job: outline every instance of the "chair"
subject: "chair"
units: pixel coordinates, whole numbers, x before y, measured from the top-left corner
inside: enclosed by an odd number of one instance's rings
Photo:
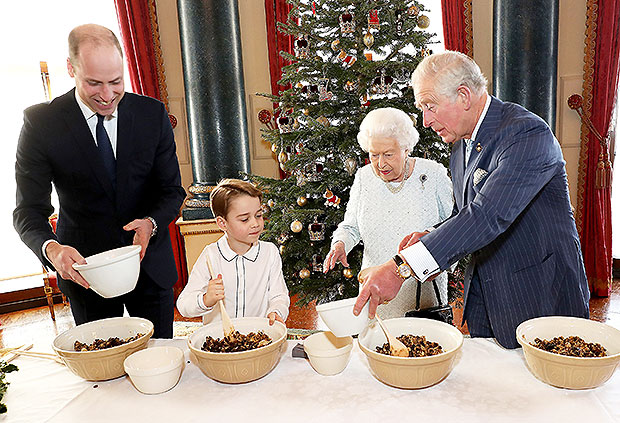
[[[57,276],[55,271],[49,271],[43,266],[44,291],[50,312],[52,320],[55,321],[55,314],[53,298],[53,294],[61,294],[63,307],[68,304],[67,298],[60,290],[58,286],[57,280]],[[54,232],[56,231],[56,225],[58,216],[55,214],[49,217],[49,222]]]

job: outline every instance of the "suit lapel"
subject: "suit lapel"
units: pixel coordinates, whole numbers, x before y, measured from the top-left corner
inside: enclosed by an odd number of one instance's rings
[[[124,203],[123,199],[129,184],[129,179],[134,146],[132,142],[133,124],[133,115],[132,110],[129,104],[131,101],[130,96],[126,93],[124,97],[119,104],[117,136],[117,147],[116,151],[117,167],[117,209]]]
[[[115,201],[115,194],[111,182],[107,176],[103,163],[90,130],[79,107],[75,98],[75,88],[63,96],[62,101],[62,106],[64,110],[63,117],[73,136],[73,140],[76,146],[82,153],[88,166],[92,171],[94,176],[99,182],[111,200]]]

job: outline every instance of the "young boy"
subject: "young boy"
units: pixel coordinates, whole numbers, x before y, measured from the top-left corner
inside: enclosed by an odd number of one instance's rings
[[[290,302],[287,288],[283,276],[281,259],[277,247],[272,243],[258,240],[264,228],[263,213],[261,206],[262,192],[250,183],[236,179],[223,179],[211,193],[210,198],[212,211],[216,217],[216,223],[225,234],[218,241],[206,246],[198,258],[190,274],[188,282],[177,300],[177,308],[184,317],[196,317],[202,315],[205,324],[221,319],[220,310],[216,303],[222,298],[227,311],[231,318],[247,316],[256,317],[268,317],[270,325],[276,320],[283,323],[287,319]],[[209,275],[206,258],[208,254],[215,275]]]

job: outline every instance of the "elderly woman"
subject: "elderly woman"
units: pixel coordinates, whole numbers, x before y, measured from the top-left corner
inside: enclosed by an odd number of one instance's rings
[[[357,138],[361,148],[369,154],[370,163],[357,171],[344,217],[333,235],[331,249],[325,260],[324,271],[330,271],[338,261],[348,268],[347,255],[361,240],[364,246],[362,269],[381,264],[392,258],[397,252],[399,244],[404,237],[413,232],[426,230],[449,216],[453,208],[452,186],[445,167],[436,162],[421,158],[408,156],[420,137],[411,119],[405,112],[394,108],[381,108],[369,112],[362,122]],[[381,318],[401,317],[416,306],[417,282],[410,277],[404,283],[397,296],[387,304],[380,305],[376,311]],[[422,283],[419,304],[421,309],[438,305],[432,282]],[[447,303],[447,276],[445,272],[436,278],[443,304]]]

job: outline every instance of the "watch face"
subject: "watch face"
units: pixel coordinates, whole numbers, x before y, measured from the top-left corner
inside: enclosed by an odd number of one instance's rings
[[[404,263],[399,266],[398,267],[398,271],[400,275],[403,279],[407,279],[407,278],[411,277],[412,272],[410,267],[406,264]]]

